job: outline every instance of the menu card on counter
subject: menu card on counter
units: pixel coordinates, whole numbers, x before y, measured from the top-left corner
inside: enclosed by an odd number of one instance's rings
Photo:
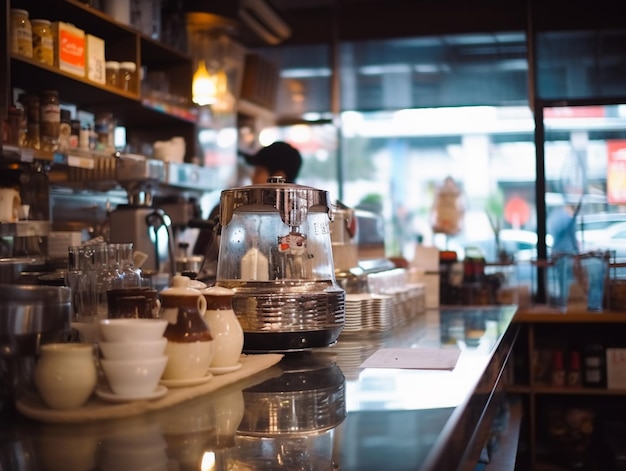
[[[461,351],[457,349],[421,348],[389,348],[387,349],[379,349],[364,361],[360,366],[362,368],[391,368],[414,369],[437,370],[454,370]]]

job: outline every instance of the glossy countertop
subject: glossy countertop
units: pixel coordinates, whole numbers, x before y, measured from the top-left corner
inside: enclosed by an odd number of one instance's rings
[[[486,307],[453,307],[429,310],[391,332],[342,334],[335,345],[310,351],[287,354],[278,365],[217,391],[162,410],[127,418],[79,424],[44,424],[27,419],[10,410],[3,410],[0,425],[0,470],[94,470],[165,470],[345,470],[349,471],[386,470],[437,470],[472,469],[486,438],[501,389],[499,380],[516,335],[516,327],[511,324],[516,306],[491,306]],[[453,370],[430,370],[383,368],[360,368],[361,363],[378,349],[392,347],[456,349],[461,352]]]

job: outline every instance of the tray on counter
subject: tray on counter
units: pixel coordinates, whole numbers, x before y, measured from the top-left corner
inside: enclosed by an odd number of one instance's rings
[[[85,405],[77,409],[63,410],[52,409],[45,405],[39,395],[35,393],[25,394],[16,401],[16,409],[25,416],[38,421],[50,423],[82,423],[108,419],[123,418],[151,411],[160,410],[217,390],[227,385],[252,376],[277,364],[282,358],[283,354],[256,354],[254,355],[244,355],[240,357],[241,368],[230,373],[213,376],[210,381],[193,386],[177,388],[169,388],[164,396],[151,400],[137,400],[126,402],[109,402],[99,398],[94,394]]]

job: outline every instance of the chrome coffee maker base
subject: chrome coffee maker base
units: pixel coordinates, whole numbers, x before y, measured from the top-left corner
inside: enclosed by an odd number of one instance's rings
[[[321,347],[325,347],[334,344],[341,333],[342,327],[313,331],[293,332],[244,332],[244,341],[243,352],[252,354],[255,353],[285,353],[303,351]]]
[[[327,346],[336,341],[345,323],[345,291],[332,281],[294,281],[287,285],[283,282],[263,282],[259,283],[221,280],[216,285],[231,288],[236,293],[233,297],[233,309],[242,327],[244,334],[244,342],[243,351],[248,353],[259,352],[292,352]]]

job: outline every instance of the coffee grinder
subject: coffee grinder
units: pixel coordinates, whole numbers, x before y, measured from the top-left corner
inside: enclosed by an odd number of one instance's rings
[[[155,287],[169,285],[170,277],[175,274],[174,257],[174,243],[170,218],[162,209],[153,207],[153,194],[155,187],[165,179],[165,169],[162,161],[141,159],[123,155],[117,160],[116,171],[116,178],[119,183],[127,192],[128,204],[119,205],[109,214],[110,226],[110,233],[109,242],[114,243],[125,243],[132,242],[134,250],[145,253],[147,257],[141,268],[144,275],[150,278]]]

